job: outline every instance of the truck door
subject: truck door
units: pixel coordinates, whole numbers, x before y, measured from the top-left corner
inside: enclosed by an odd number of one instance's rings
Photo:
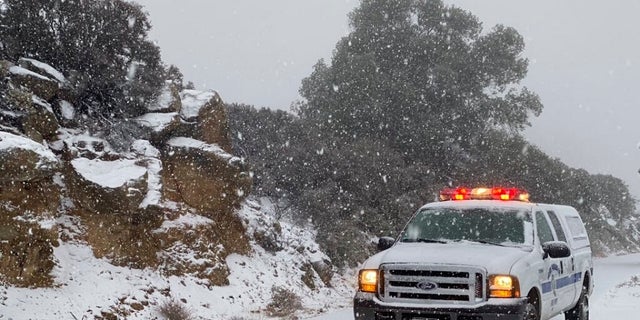
[[[576,284],[581,285],[581,281],[578,281],[581,276],[580,270],[576,270],[573,251],[569,257],[556,259],[560,264],[560,274],[558,279],[556,279],[556,289],[558,293],[558,306],[563,310],[573,305],[579,291],[576,290]],[[553,229],[556,241],[561,241],[566,243],[569,245],[563,228],[557,215],[553,210],[546,210]]]
[[[538,271],[539,282],[542,293],[541,302],[541,318],[544,319],[549,318],[552,314],[556,314],[560,311],[558,307],[559,292],[556,288],[556,280],[561,277],[560,263],[560,259],[556,259],[549,257],[543,259],[542,269]],[[553,232],[545,213],[542,211],[537,211],[535,215],[536,233],[539,242],[538,244],[540,252],[542,252],[542,244],[546,242],[555,240]]]

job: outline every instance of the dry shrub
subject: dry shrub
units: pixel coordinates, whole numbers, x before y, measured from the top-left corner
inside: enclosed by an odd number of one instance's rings
[[[267,306],[267,312],[269,316],[279,317],[283,317],[288,316],[292,314],[296,311],[301,309],[302,307],[301,299],[293,292],[285,288],[273,286],[272,291],[272,300]]]
[[[191,312],[182,302],[172,299],[164,302],[159,308],[160,313],[162,317],[166,320],[189,320],[193,319]]]

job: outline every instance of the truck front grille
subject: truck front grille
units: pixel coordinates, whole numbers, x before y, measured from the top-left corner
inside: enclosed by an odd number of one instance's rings
[[[466,266],[423,265],[413,264],[386,264],[381,266],[381,285],[378,292],[381,300],[385,302],[398,302],[432,304],[450,303],[455,304],[472,304],[486,300],[485,285],[486,273],[483,269]]]

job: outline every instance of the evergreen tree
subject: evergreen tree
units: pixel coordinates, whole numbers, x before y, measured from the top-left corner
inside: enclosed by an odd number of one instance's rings
[[[146,38],[151,26],[140,5],[120,0],[5,0],[0,9],[0,37],[2,43],[0,54],[2,58],[15,61],[22,57],[32,58],[48,63],[63,72],[71,81],[78,97],[81,111],[87,114],[97,114],[104,117],[119,116],[134,116],[142,113],[144,104],[156,95],[163,82],[164,70],[160,57],[159,48]]]
[[[486,34],[481,34],[481,23],[471,14],[458,8],[445,6],[440,0],[365,0],[350,16],[351,32],[337,44],[330,66],[321,60],[308,78],[304,79],[300,92],[307,102],[300,110],[300,116],[313,120],[319,127],[329,130],[341,138],[375,137],[388,141],[392,147],[401,150],[409,160],[431,159],[431,163],[443,173],[452,170],[451,165],[489,129],[499,127],[517,131],[528,125],[529,114],[538,115],[543,108],[536,94],[518,85],[527,72],[527,60],[521,57],[524,46],[523,38],[512,28],[498,26]]]

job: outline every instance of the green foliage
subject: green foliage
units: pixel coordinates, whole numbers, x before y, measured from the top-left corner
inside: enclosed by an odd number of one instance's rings
[[[143,113],[143,106],[156,95],[163,82],[164,70],[160,57],[159,48],[146,38],[151,25],[140,5],[120,0],[6,0],[0,12],[0,38],[2,42],[0,54],[4,59],[16,61],[21,57],[33,58],[48,63],[63,72],[71,81],[83,113],[91,115],[95,113],[106,117],[117,116],[135,116]]]
[[[513,28],[498,26],[483,36],[480,22],[470,13],[454,7],[448,7],[438,0],[365,0],[350,16],[352,32],[338,43],[330,66],[321,60],[314,68],[313,73],[303,81],[300,93],[309,102],[300,109],[301,117],[311,119],[319,127],[343,138],[375,137],[389,142],[391,147],[401,150],[410,158],[433,157],[432,162],[448,170],[448,155],[456,156],[450,145],[457,145],[464,149],[474,142],[474,137],[491,128],[502,127],[518,131],[528,125],[528,116],[540,114],[542,107],[536,94],[517,84],[527,73],[527,60],[521,57],[524,46],[523,39]]]

